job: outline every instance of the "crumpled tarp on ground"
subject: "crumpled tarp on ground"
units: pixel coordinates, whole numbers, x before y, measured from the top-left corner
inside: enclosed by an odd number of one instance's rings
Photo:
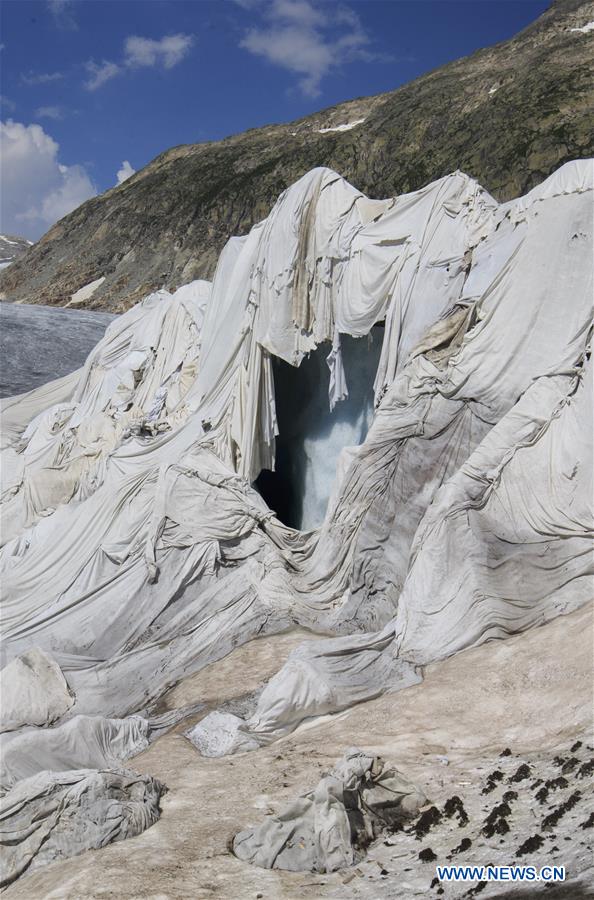
[[[24,873],[51,862],[76,855],[90,849],[98,849],[110,843],[140,834],[159,818],[159,799],[165,788],[149,775],[137,775],[128,771],[100,771],[83,769],[59,773],[46,771],[21,781],[0,800],[0,886],[10,883]]]
[[[122,720],[77,716],[54,728],[25,730],[18,734],[0,735],[0,792],[5,792],[23,779],[32,777],[46,770],[57,772],[84,769],[105,769],[118,768],[123,761],[149,747],[150,722],[139,716],[132,716]]]
[[[120,769],[122,763],[146,749],[157,738],[187,716],[193,715],[201,709],[201,704],[196,704],[148,718],[133,715],[122,719],[77,715],[51,728],[26,728],[16,732],[0,734],[0,796],[23,779],[31,777],[47,769],[56,772],[83,769]]]
[[[146,712],[168,687],[259,634],[279,632],[295,623],[334,636],[299,647],[261,693],[252,717],[234,724],[233,749],[274,741],[310,717],[333,712],[418,680],[419,667],[486,640],[503,638],[578,608],[592,597],[592,377],[589,347],[592,319],[592,161],[568,163],[525,197],[500,206],[471,179],[459,172],[391,201],[370,201],[328,169],[315,169],[283,193],[267,220],[225,246],[213,280],[155,293],[113,323],[80,371],[28,394],[2,401],[2,664],[34,651],[44,653],[62,672],[72,706],[62,712],[40,695],[18,721],[41,725],[78,716],[98,717],[102,748],[113,740],[110,722]],[[376,414],[363,444],[343,450],[326,518],[319,529],[303,534],[280,523],[251,484],[263,467],[273,467],[277,424],[271,355],[295,365],[320,342],[328,341],[332,406],[348,389],[339,335],[363,336],[382,320],[386,332],[375,382]],[[216,748],[220,741],[204,720],[203,741]]]
[[[330,773],[322,777],[315,789],[303,795],[277,815],[267,817],[262,825],[239,832],[233,840],[233,852],[239,858],[264,868],[274,868],[295,871],[330,872],[355,864],[364,856],[366,846],[384,830],[399,827],[406,819],[414,816],[426,800],[421,791],[394,769],[387,769],[380,758],[371,756],[351,747]]]

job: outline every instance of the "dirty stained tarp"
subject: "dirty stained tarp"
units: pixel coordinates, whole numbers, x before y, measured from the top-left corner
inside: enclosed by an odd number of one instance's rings
[[[351,747],[331,772],[323,776],[315,788],[294,801],[277,815],[268,816],[260,826],[249,828],[237,834],[233,841],[233,852],[239,858],[264,868],[274,868],[297,871],[329,872],[356,864],[365,856],[365,848],[386,829],[393,831],[415,815],[426,801],[424,794],[398,771],[387,767],[379,757],[374,757]]]
[[[146,710],[169,686],[258,634],[281,630],[294,623],[335,636],[299,647],[260,695],[252,715],[236,727],[255,746],[281,736],[309,717],[331,712],[418,680],[418,667],[472,645],[544,623],[587,602],[592,590],[591,433],[592,162],[568,163],[525,197],[500,206],[469,177],[457,172],[411,195],[371,203],[332,171],[316,168],[283,194],[270,215],[244,238],[233,238],[222,253],[213,284],[198,281],[173,293],[157,292],[114,322],[80,371],[28,394],[3,401],[2,541],[3,684],[13,697],[26,695],[17,658],[38,651],[61,671],[67,687],[62,699],[37,697],[8,724],[14,730],[96,715],[112,722]],[[340,334],[362,336],[385,320],[385,336],[375,382],[376,413],[364,444],[343,450],[325,522],[313,533],[296,532],[278,521],[251,485],[261,468],[273,466],[276,414],[271,355],[295,365],[320,342],[328,342],[333,404],[348,390],[348,372],[342,369]]]

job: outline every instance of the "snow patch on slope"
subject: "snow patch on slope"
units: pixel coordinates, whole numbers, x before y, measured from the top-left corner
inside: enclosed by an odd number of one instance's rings
[[[5,235],[0,234],[0,240],[5,242],[16,246],[20,246],[23,242],[31,246],[34,242],[24,238],[22,239],[14,240]]]
[[[341,124],[337,126],[319,129],[318,128],[318,133],[323,134],[333,132],[344,132],[350,130],[359,125],[365,122],[365,118],[361,118],[350,123]]]
[[[70,306],[83,302],[90,298],[105,280],[105,275],[84,286],[71,295],[71,300],[65,305]]]
[[[571,32],[583,33],[585,34],[590,32],[594,30],[594,21],[592,21],[581,27],[575,28],[570,29]]]
[[[0,269],[7,267],[19,257],[23,255],[33,242],[25,238],[9,234],[0,234]]]

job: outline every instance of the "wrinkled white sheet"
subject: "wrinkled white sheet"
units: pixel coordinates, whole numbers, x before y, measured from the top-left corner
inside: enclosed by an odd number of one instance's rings
[[[571,162],[524,198],[500,206],[469,177],[457,172],[413,194],[372,205],[334,172],[316,168],[283,194],[269,216],[245,237],[232,239],[221,256],[212,287],[203,281],[151,296],[113,323],[80,372],[2,405],[6,418],[1,566],[4,663],[37,647],[57,663],[76,702],[67,714],[120,718],[144,711],[171,685],[258,634],[275,632],[295,623],[336,637],[300,647],[261,694],[254,714],[240,729],[254,745],[277,738],[311,716],[327,713],[416,681],[420,666],[469,646],[538,625],[587,601],[592,592],[591,373],[587,351],[592,321],[592,162]],[[305,535],[281,524],[250,484],[263,467],[273,467],[276,414],[271,354],[296,365],[317,343],[330,340],[331,404],[345,392],[339,334],[363,335],[385,320],[385,336],[375,384],[377,411],[364,444],[343,452],[331,502],[322,527]]]
[[[164,788],[155,778],[126,771],[96,771],[83,769],[60,773],[47,772],[22,780],[0,800],[0,887],[9,884],[25,872],[30,872],[50,862],[77,855],[89,849],[98,849],[109,843],[138,835],[159,818],[159,800]]]
[[[50,724],[65,715],[75,701],[69,689],[63,674],[56,662],[36,647],[20,656],[15,658],[0,672],[0,732],[10,732],[29,725],[39,726]]]
[[[265,744],[288,733],[306,718],[338,710],[411,683],[406,664],[423,665],[489,639],[501,638],[547,622],[592,600],[594,582],[591,443],[593,408],[591,363],[585,371],[539,379],[490,433],[460,469],[437,493],[417,531],[411,550],[409,568],[395,616],[380,632],[304,643],[294,650],[284,667],[264,688],[252,718],[237,727],[242,740]]]
[[[112,769],[149,746],[150,721],[139,716],[133,716],[122,720],[97,717],[75,716],[57,727],[29,729],[18,734],[9,736],[3,735],[0,744],[0,791],[5,792],[23,779],[32,777],[46,770],[57,772],[84,769]]]

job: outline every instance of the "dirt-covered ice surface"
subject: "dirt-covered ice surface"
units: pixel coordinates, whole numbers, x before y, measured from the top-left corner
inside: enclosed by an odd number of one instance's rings
[[[375,900],[387,898],[480,896],[561,898],[575,900],[593,896],[594,882],[592,812],[594,808],[592,781],[592,610],[585,608],[504,642],[492,642],[427,668],[424,683],[380,698],[298,730],[288,738],[255,752],[223,759],[202,759],[182,733],[195,719],[185,721],[133,760],[133,769],[150,774],[168,784],[161,819],[139,837],[44,868],[6,889],[5,898],[84,900],[99,898],[167,900],[256,900],[318,900],[324,898]],[[234,858],[227,847],[234,834],[315,785],[320,778],[353,743],[386,759],[418,784],[430,799],[425,819],[370,846],[366,859],[354,868],[327,875],[299,874],[259,869]],[[253,641],[179,685],[164,706],[203,701],[207,708],[245,697],[273,672],[304,634],[292,633]],[[435,865],[449,862],[472,865],[565,865],[568,881],[560,887],[466,884],[434,886]],[[421,861],[430,849],[436,860]]]

